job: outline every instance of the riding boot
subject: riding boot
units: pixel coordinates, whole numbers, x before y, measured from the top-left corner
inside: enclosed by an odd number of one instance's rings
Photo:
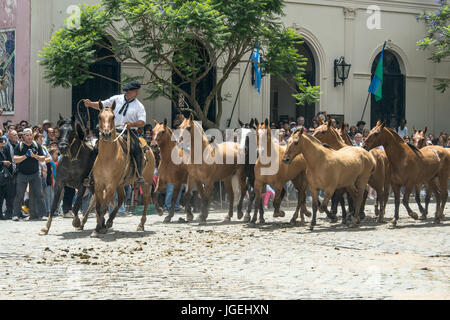
[[[88,187],[92,187],[94,185],[93,174],[93,170],[91,170],[88,176],[88,177],[83,180],[83,186]]]
[[[142,167],[143,157],[144,156],[140,155],[135,158],[137,168],[138,180],[135,182],[138,184],[143,184],[145,181],[143,177],[142,172],[143,168]]]

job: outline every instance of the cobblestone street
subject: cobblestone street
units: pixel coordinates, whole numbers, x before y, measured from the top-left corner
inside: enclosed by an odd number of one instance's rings
[[[306,227],[292,226],[288,223],[293,211],[287,211],[285,217],[274,221],[272,210],[266,211],[266,224],[252,229],[235,219],[228,223],[223,223],[224,212],[211,212],[206,226],[176,222],[181,215],[176,215],[171,224],[162,223],[163,218],[156,215],[148,216],[145,232],[136,232],[140,216],[117,217],[113,229],[100,238],[89,238],[96,221],[91,217],[84,231],[74,231],[70,219],[55,218],[48,236],[37,235],[46,222],[42,221],[0,221],[0,299],[318,299],[350,299],[354,298],[375,299],[450,299],[450,209],[445,210],[446,220],[438,226],[433,224],[434,204],[430,204],[429,220],[415,221],[408,217],[405,209],[401,207],[398,229],[391,229],[390,224],[375,224],[373,217],[373,206],[366,206],[367,217],[358,229],[349,229],[339,223],[331,224],[319,213],[318,223],[313,233]],[[386,220],[393,218],[393,205],[389,203]]]

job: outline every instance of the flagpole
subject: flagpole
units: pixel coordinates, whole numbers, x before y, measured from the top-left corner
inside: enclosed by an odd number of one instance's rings
[[[363,112],[361,117],[361,121],[363,121],[363,119],[365,112],[368,102],[369,98],[371,93],[369,92],[367,97],[366,100]]]

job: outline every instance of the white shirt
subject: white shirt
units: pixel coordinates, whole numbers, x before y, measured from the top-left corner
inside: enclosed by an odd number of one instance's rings
[[[114,111],[115,117],[115,123],[116,129],[123,129],[123,124],[126,122],[131,122],[133,123],[141,120],[142,121],[146,122],[146,113],[145,109],[143,105],[140,101],[136,99],[129,104],[127,112],[125,116],[122,114],[118,114],[124,104],[126,103],[125,97],[124,93],[120,95],[117,95],[101,102],[103,105],[108,107],[112,105],[115,100],[116,104]],[[134,127],[133,130],[138,128]]]
[[[403,130],[402,130],[400,126],[398,128],[398,134],[401,138],[405,138],[404,137],[409,135],[408,132],[408,128],[405,126]]]

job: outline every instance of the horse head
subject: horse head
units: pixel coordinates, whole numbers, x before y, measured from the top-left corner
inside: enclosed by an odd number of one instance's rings
[[[363,143],[363,147],[369,150],[381,145],[385,142],[385,123],[384,121],[382,122],[378,120],[376,126],[371,130]]]
[[[426,136],[427,128],[426,126],[424,130],[417,130],[414,128],[413,127],[414,134],[412,138],[413,145],[419,149],[424,147],[425,145],[426,147]]]
[[[114,110],[116,106],[115,100],[111,107],[104,107],[101,101],[99,101],[99,108],[100,112],[98,116],[99,120],[99,136],[101,140],[108,141],[110,142],[114,140],[115,136],[115,124],[114,119],[115,117]]]
[[[301,153],[301,148],[299,142],[301,141],[299,140],[303,138],[303,127],[299,127],[297,131],[288,139],[286,149],[282,161],[287,164],[290,164],[295,157],[299,154]]]
[[[60,118],[58,122],[58,129],[60,133],[60,136],[58,140],[58,147],[62,155],[68,155],[69,150],[72,145],[76,140],[83,141],[85,136],[84,132],[80,124],[76,121],[74,115],[70,118],[63,118],[60,113]]]
[[[154,121],[155,125],[152,131],[153,136],[152,143],[152,144],[156,144],[159,146],[166,143],[171,141],[172,132],[170,128],[167,125],[167,119],[163,119],[165,120],[160,124],[155,120]]]

